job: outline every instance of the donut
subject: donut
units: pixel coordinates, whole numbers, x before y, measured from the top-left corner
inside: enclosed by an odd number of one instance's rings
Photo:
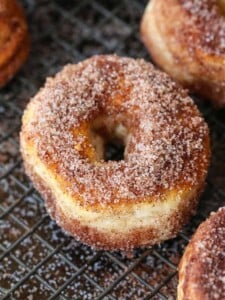
[[[206,99],[211,100],[214,105],[218,107],[225,106],[225,4],[224,0],[206,0],[202,1],[190,0],[151,0],[147,6],[141,22],[141,33],[142,39],[153,59],[160,68],[167,72],[170,76],[192,92]]]
[[[24,14],[21,7],[16,0],[0,0],[0,87],[3,87],[15,74],[19,69],[26,59],[28,55],[30,47],[29,40],[27,25]]]
[[[187,247],[179,265],[179,275],[178,296],[178,300],[219,300],[225,298],[225,207],[219,209],[216,213],[211,213],[210,217],[198,227],[198,228]]]
[[[26,171],[45,200],[48,212],[64,230],[79,240],[97,249],[118,250],[130,250],[134,248],[159,243],[164,240],[174,237],[195,211],[199,194],[203,187],[210,155],[208,128],[195,105],[187,93],[166,75],[157,70],[150,64],[141,59],[124,58],[113,55],[98,55],[74,65],[67,65],[53,78],[49,78],[44,86],[29,103],[24,113],[20,138],[22,155]],[[108,144],[116,140],[124,145],[123,157],[119,161],[106,159],[105,150]]]

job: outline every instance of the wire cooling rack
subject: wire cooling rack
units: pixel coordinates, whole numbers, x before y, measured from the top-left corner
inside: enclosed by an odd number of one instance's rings
[[[188,240],[198,225],[210,212],[225,204],[225,110],[215,111],[211,105],[200,100],[195,100],[210,126],[212,147],[212,162],[205,190],[202,196],[197,214],[176,238],[150,249],[136,250],[130,258],[118,252],[97,252],[65,235],[46,213],[43,201],[25,175],[20,156],[18,139],[20,128],[20,121],[23,110],[30,97],[43,85],[46,77],[55,73],[66,63],[75,62],[97,53],[115,53],[128,56],[150,58],[139,38],[139,23],[147,1],[135,0],[111,1],[95,0],[91,1],[37,0],[24,0],[22,3],[27,14],[32,40],[32,49],[31,54],[25,66],[10,84],[0,92],[0,299],[64,299],[105,299],[115,300],[138,299],[176,299],[177,266]]]

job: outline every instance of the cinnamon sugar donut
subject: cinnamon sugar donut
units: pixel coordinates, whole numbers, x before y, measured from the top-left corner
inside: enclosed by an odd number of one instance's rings
[[[29,49],[29,39],[27,25],[24,14],[21,7],[16,0],[0,0],[0,87],[4,86],[14,75],[18,70],[24,62],[28,55]]]
[[[48,211],[62,228],[83,242],[96,248],[113,250],[115,249],[128,250],[136,247],[155,244],[175,236],[182,226],[195,211],[199,194],[203,187],[209,160],[209,142],[208,129],[198,110],[185,91],[170,79],[167,75],[155,70],[153,66],[143,60],[137,60],[110,55],[99,55],[74,65],[68,65],[53,78],[49,78],[45,85],[29,103],[23,117],[21,136],[21,150],[25,165],[26,171],[45,200]],[[104,161],[105,144],[116,137],[125,145],[124,158],[119,161]]]
[[[225,299],[225,207],[219,209],[217,213],[212,213],[208,219],[200,225],[186,249],[179,266],[178,300],[220,300]]]
[[[141,24],[141,35],[144,43],[150,52],[154,60],[158,65],[175,79],[192,91],[212,101],[216,106],[225,106],[225,0],[203,0],[199,1],[193,0],[151,0],[146,9]]]

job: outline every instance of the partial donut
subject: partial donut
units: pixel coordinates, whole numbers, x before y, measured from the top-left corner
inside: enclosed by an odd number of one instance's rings
[[[27,25],[24,14],[21,7],[16,0],[0,0],[0,87],[4,86],[15,74],[19,69],[26,59],[28,55],[30,49],[28,32]]]
[[[21,149],[26,171],[45,200],[48,211],[60,226],[79,240],[96,248],[113,250],[117,249],[126,250],[142,246],[151,245],[176,236],[177,233],[195,211],[199,194],[203,187],[209,161],[209,140],[208,129],[198,110],[185,91],[178,86],[167,75],[155,70],[153,66],[143,60],[137,60],[110,55],[99,55],[74,65],[68,65],[53,78],[49,78],[45,85],[29,103],[23,117],[21,136]],[[125,147],[123,159],[119,161],[105,160],[105,148],[107,144],[118,139]]]
[[[200,225],[186,249],[179,266],[178,300],[220,300],[225,299],[225,207],[219,209],[217,213],[212,213],[208,219]]]
[[[206,0],[202,1],[190,0],[151,0],[146,9],[141,24],[141,35],[143,41],[155,62],[176,80],[192,91],[210,100],[217,106],[225,106],[225,0]]]

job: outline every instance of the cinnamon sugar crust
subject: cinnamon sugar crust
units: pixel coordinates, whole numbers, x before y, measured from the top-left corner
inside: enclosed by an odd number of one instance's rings
[[[149,2],[143,17],[141,24],[141,32],[143,41],[157,64],[175,79],[181,83],[186,87],[207,99],[212,100],[215,105],[220,106],[225,106],[225,8],[224,0],[204,0],[200,1],[194,0],[171,0],[165,1],[161,0],[157,1],[154,0]]]
[[[117,225],[124,226],[124,231],[132,237],[136,231],[143,243],[130,242],[129,247],[155,243],[173,236],[194,212],[197,204],[197,196],[203,187],[210,156],[208,129],[198,110],[185,91],[164,74],[158,71],[150,64],[144,61],[118,57],[113,55],[93,57],[75,65],[68,65],[53,78],[48,79],[44,88],[31,100],[24,114],[21,135],[21,151],[27,167],[27,172],[36,184],[34,173],[46,181],[42,186],[49,187],[56,206],[59,223],[74,235],[79,237],[78,223],[90,227],[104,237],[108,234],[111,227],[112,237],[119,236]],[[99,157],[91,138],[91,128],[98,118],[103,118],[110,128],[119,124],[127,129],[126,143],[124,159],[120,161],[105,161]],[[159,227],[167,222],[169,223],[167,230],[159,237]],[[152,224],[158,215],[161,219],[156,229]],[[122,245],[112,242],[108,249]],[[64,222],[66,218],[71,219],[70,226]],[[124,248],[128,248],[123,235],[119,238],[125,242]],[[40,190],[45,200],[50,197]],[[103,216],[107,226],[100,223]],[[146,232],[148,228],[149,234],[140,235],[140,232]],[[79,221],[74,217],[79,214]],[[86,241],[83,234],[81,240]],[[98,228],[94,228],[94,222]],[[151,211],[155,211],[155,216]]]
[[[13,76],[18,70],[27,58],[29,52],[30,46],[27,25],[24,14],[21,7],[16,0],[0,0],[0,87],[5,85]]]
[[[194,186],[197,180],[205,177],[209,153],[205,149],[208,144],[208,128],[196,107],[186,93],[166,76],[142,60],[136,60],[114,56],[98,56],[75,65],[70,65],[66,67],[52,79],[48,79],[45,86],[32,100],[30,106],[34,106],[35,114],[27,125],[25,120],[23,130],[27,138],[33,143],[39,157],[43,161],[63,177],[65,181],[74,183],[68,186],[68,192],[72,194],[79,192],[82,196],[80,203],[86,204],[99,203],[103,205],[109,203],[116,203],[122,199],[132,201],[142,201],[143,197],[158,194],[163,190],[181,185]],[[118,162],[112,161],[107,162],[99,161],[97,165],[85,151],[88,147],[94,151],[86,135],[85,126],[99,115],[109,115],[113,120],[121,122],[129,131],[130,136],[126,151],[125,159]]]
[[[180,37],[184,43],[184,40],[191,47],[197,49],[204,49],[205,52],[212,55],[218,56],[222,55],[223,57],[225,54],[225,4],[223,0],[204,0],[200,1],[196,0],[179,0],[178,2],[181,6],[188,14],[189,22],[183,28],[183,35],[178,37]]]
[[[219,299],[224,299],[225,295],[225,208],[220,208],[217,213],[212,213],[208,219],[200,225],[190,242],[179,265],[179,275],[178,298],[179,300],[206,299],[214,300]]]
[[[163,224],[164,232],[168,232],[166,236],[163,236],[161,228],[157,225],[155,229],[153,226],[139,226],[125,233],[125,235],[120,232],[114,232],[111,230],[104,232],[100,231],[95,227],[84,225],[78,219],[70,218],[69,214],[65,214],[59,207],[57,204],[57,200],[51,190],[43,179],[36,174],[32,165],[25,163],[25,168],[33,182],[35,187],[41,194],[45,200],[46,209],[50,215],[67,234],[74,236],[77,240],[87,244],[95,249],[108,250],[117,250],[128,251],[140,247],[145,247],[154,245],[165,239],[176,237],[177,233],[183,225],[187,223],[190,217],[190,213],[194,214],[201,190],[197,191],[192,199],[183,203],[173,212],[169,216]],[[109,207],[101,208],[102,212],[106,214]],[[129,206],[125,208],[129,210]]]

